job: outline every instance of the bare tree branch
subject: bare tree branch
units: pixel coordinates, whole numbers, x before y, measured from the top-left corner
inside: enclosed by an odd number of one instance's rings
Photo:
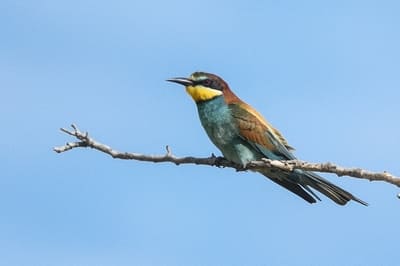
[[[171,162],[177,165],[182,164],[192,164],[234,168],[238,171],[253,170],[264,168],[273,168],[288,171],[292,171],[296,169],[319,172],[332,173],[338,176],[347,176],[364,179],[371,181],[383,181],[400,187],[400,178],[393,175],[385,171],[381,173],[368,171],[360,168],[346,168],[330,163],[313,163],[297,160],[291,160],[283,161],[266,159],[251,162],[244,167],[236,164],[221,157],[217,157],[213,154],[209,157],[200,158],[191,156],[183,157],[178,157],[172,154],[170,149],[167,145],[165,155],[148,155],[136,153],[122,152],[116,150],[91,138],[88,133],[82,133],[75,124],[70,125],[73,130],[69,130],[62,128],[60,130],[65,133],[74,137],[80,141],[74,142],[68,142],[63,146],[55,147],[54,151],[58,153],[65,152],[78,147],[89,147],[98,150],[111,156],[119,159],[144,161],[157,163],[162,162]]]

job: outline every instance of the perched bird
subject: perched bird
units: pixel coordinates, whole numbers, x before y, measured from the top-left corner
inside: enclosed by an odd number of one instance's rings
[[[227,83],[221,78],[213,74],[202,72],[195,72],[188,78],[171,78],[166,81],[174,82],[185,86],[188,93],[196,103],[201,123],[212,142],[216,145],[226,159],[244,166],[251,161],[258,160],[265,158],[276,160],[292,160],[297,158],[290,152],[294,149],[289,145],[281,133],[263,118],[261,114],[244,102],[231,91]],[[315,203],[319,198],[312,189],[316,190],[328,197],[338,204],[344,205],[352,199],[364,205],[368,204],[314,173],[297,169],[292,172],[278,170],[264,169],[257,171],[310,203]]]

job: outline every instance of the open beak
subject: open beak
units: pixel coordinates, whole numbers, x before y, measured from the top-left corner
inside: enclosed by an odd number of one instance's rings
[[[187,78],[178,77],[176,78],[167,79],[166,81],[177,83],[182,85],[187,86],[193,85],[193,81]]]

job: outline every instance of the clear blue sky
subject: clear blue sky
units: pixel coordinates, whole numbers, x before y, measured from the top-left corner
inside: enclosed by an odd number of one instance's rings
[[[73,122],[99,140],[121,150],[148,153],[163,153],[165,145],[169,144],[176,155],[207,156],[218,151],[207,138],[200,125],[194,104],[181,87],[165,82],[165,78],[188,75],[198,70],[216,73],[225,78],[240,97],[256,108],[284,134],[301,159],[312,161],[331,161],[344,166],[354,166],[400,174],[399,153],[400,137],[400,5],[397,1],[183,1],[4,1],[0,2],[0,126],[0,214],[0,265],[317,265],[399,265],[400,201],[395,197],[400,190],[391,185],[325,175],[329,179],[370,203],[369,208],[353,203],[341,208],[325,198],[318,204],[310,205],[257,174],[236,172],[232,170],[188,165],[183,166],[114,160],[94,150],[75,150],[59,155],[51,149],[72,139],[57,130]]]

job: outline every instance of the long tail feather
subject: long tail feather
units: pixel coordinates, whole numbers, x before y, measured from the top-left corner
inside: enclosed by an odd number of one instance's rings
[[[318,175],[312,172],[303,171],[299,170],[295,170],[294,172],[290,174],[282,172],[264,172],[263,170],[262,174],[278,184],[292,192],[305,200],[310,203],[315,203],[320,198],[311,190],[314,189],[323,194],[335,202],[340,205],[344,205],[351,200],[353,200],[363,205],[367,206],[368,204],[355,196]]]
[[[288,181],[284,179],[280,179],[270,178],[271,180],[289,190],[305,200],[310,203],[316,203],[316,199],[311,195],[304,190],[301,186],[292,182]]]
[[[351,200],[353,200],[363,205],[367,206],[369,204],[356,197],[347,191],[333,184],[327,180],[316,174],[312,172],[303,171],[301,177],[302,181],[307,185],[315,189],[329,198],[338,204],[344,205]]]

